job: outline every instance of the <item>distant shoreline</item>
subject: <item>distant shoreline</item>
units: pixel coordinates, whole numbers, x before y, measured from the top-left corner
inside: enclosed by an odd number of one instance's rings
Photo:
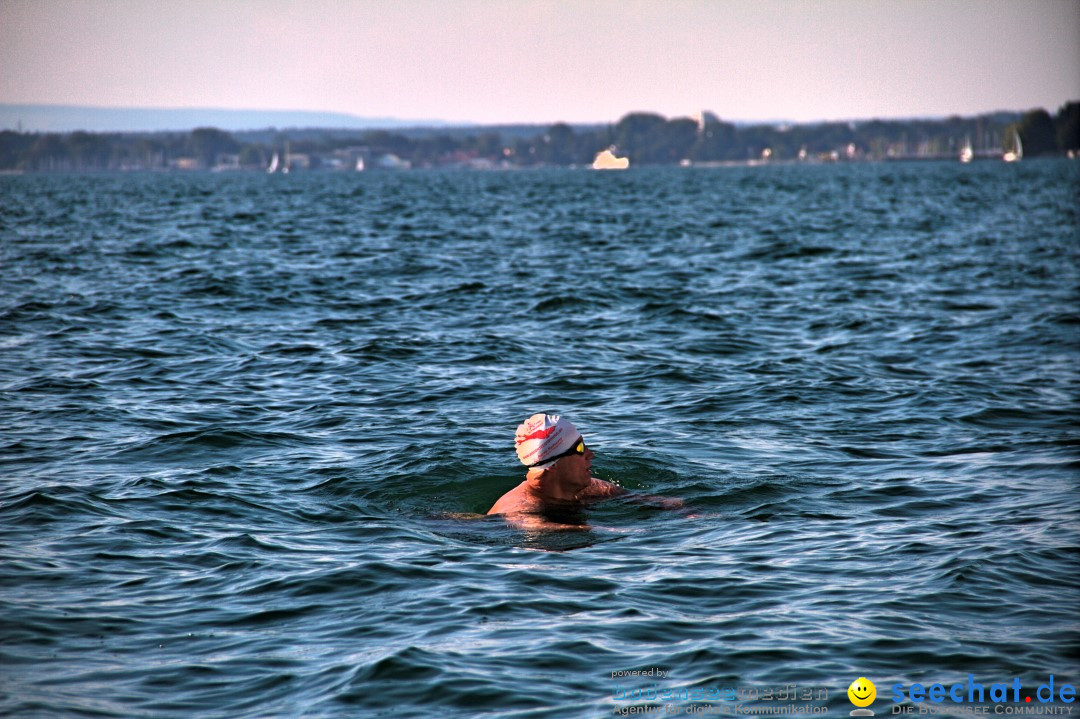
[[[965,159],[1000,159],[1007,154],[1011,157],[1074,156],[1080,149],[1080,101],[1067,103],[1052,116],[1045,110],[929,120],[876,120],[805,125],[738,125],[704,112],[693,118],[668,118],[650,113],[632,113],[609,125],[494,126],[381,129],[315,128],[230,131],[204,126],[187,132],[37,133],[0,130],[0,171],[52,172],[85,171],[268,171],[272,172],[401,170],[453,167],[481,170],[544,166],[590,166],[598,152],[612,148],[629,158],[631,167],[646,165],[722,166],[791,163]]]
[[[612,121],[543,121],[485,122],[379,116],[362,116],[349,113],[323,111],[238,109],[208,107],[190,108],[118,107],[41,103],[0,103],[0,130],[41,134],[83,132],[103,134],[136,134],[181,133],[200,127],[213,127],[233,133],[314,129],[333,131],[360,131],[381,130],[410,133],[437,130],[458,133],[519,128],[530,133],[558,124],[567,124],[575,130],[608,126]],[[781,126],[797,127],[875,122],[896,122],[907,123],[940,122],[961,116],[950,114],[936,116],[932,115],[821,119],[797,121],[785,119],[728,119],[737,127]],[[964,116],[1002,119],[1020,117],[1024,110],[995,110]]]
[[[766,161],[756,160],[711,162],[688,165],[640,165],[627,171],[640,172],[652,169],[665,169],[677,171],[694,171],[751,168],[816,167],[851,165],[928,165],[946,163],[961,164],[953,157],[905,157],[901,158],[880,158],[836,161],[806,160],[780,160]],[[139,174],[147,175],[198,176],[254,176],[267,174],[265,170],[257,168],[244,168],[232,170],[163,168],[165,169],[74,169],[40,170],[0,169],[0,177],[51,176],[121,176]],[[420,167],[399,171],[376,170],[357,173],[328,170],[311,170],[298,173],[303,175],[362,174],[391,175],[403,172],[407,174],[450,172],[483,173],[511,173],[556,170],[590,173],[596,172],[592,167],[584,165],[556,166],[536,165],[512,165],[478,168],[465,165],[443,165],[430,167]],[[1058,155],[1034,158],[1025,162],[1048,161],[1074,161],[1080,156]],[[979,166],[1004,162],[999,158],[978,158],[973,164]]]

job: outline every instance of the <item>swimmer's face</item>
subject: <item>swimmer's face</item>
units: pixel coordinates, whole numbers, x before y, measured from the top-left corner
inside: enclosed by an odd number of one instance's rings
[[[857,707],[865,707],[873,703],[876,697],[876,688],[874,684],[864,677],[860,677],[851,684],[848,689],[848,696],[850,701]]]
[[[593,453],[586,445],[584,454],[567,456],[559,460],[560,469],[571,483],[583,488],[588,486],[591,481],[591,475],[590,470]]]
[[[561,458],[548,470],[552,473],[551,479],[578,489],[583,489],[591,483],[591,474],[590,470],[593,453],[586,445],[582,455],[572,454]]]

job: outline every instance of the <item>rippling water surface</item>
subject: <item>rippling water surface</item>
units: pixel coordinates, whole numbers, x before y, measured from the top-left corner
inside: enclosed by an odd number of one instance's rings
[[[613,672],[658,667],[670,673],[660,687],[825,686],[831,715],[847,715],[846,685],[861,675],[878,683],[878,714],[889,713],[888,685],[921,681],[1079,679],[1078,426],[1080,422],[1080,168],[1065,161],[739,168],[324,175],[21,176],[0,178],[0,714],[21,717],[365,717],[444,716],[599,717],[613,714]],[[689,513],[615,501],[589,511],[589,532],[523,533],[479,514],[522,477],[511,443],[516,424],[537,410],[568,414],[595,450],[594,473],[631,489],[688,500]]]

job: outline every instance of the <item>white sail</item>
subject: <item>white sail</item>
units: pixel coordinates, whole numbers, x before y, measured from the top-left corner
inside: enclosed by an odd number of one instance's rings
[[[1018,129],[1013,128],[1014,140],[1013,149],[1005,152],[1002,158],[1005,162],[1016,162],[1023,158],[1023,154],[1022,143]]]
[[[965,143],[961,150],[959,158],[962,163],[970,163],[974,157],[974,152],[969,137],[965,139]]]

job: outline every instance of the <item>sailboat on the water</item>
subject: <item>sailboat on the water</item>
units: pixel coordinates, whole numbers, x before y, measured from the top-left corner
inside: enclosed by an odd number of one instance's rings
[[[1023,156],[1023,149],[1020,135],[1018,129],[1014,128],[1013,131],[1014,141],[1013,148],[1005,152],[1001,158],[1006,162],[1015,162],[1021,160]]]
[[[290,159],[290,150],[289,143],[286,141],[283,158],[275,151],[272,155],[270,164],[267,168],[268,173],[280,173],[285,174],[289,173],[291,164]]]
[[[974,157],[974,153],[970,139],[970,137],[966,137],[964,146],[961,149],[959,158],[962,163],[970,163]]]

